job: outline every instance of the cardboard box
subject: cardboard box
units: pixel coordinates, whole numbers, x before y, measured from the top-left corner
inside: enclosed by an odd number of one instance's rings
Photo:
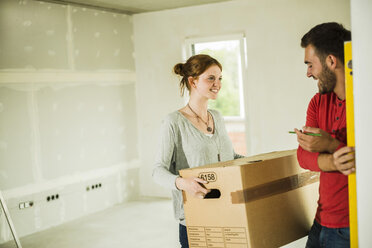
[[[319,173],[312,172],[302,169],[297,162],[296,150],[290,150],[265,154],[183,170],[179,171],[182,177],[199,177],[208,181],[207,188],[212,189],[212,198],[198,199],[183,192],[185,214],[190,248],[224,247],[229,248],[254,248],[279,247],[296,240],[307,235],[314,219],[317,206]]]

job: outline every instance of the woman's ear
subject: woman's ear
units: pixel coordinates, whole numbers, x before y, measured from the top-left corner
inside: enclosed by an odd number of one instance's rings
[[[195,88],[196,86],[194,80],[195,79],[191,76],[188,77],[188,82],[189,86]]]

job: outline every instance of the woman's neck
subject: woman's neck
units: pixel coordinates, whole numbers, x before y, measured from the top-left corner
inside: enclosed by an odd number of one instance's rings
[[[189,107],[198,115],[205,120],[206,119],[208,118],[208,112],[207,114],[208,104],[208,100],[192,98],[191,97],[188,103]]]

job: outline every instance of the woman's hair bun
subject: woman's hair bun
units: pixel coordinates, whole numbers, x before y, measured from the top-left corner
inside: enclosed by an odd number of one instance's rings
[[[179,63],[175,65],[173,71],[174,69],[174,73],[180,75],[180,76],[184,76],[183,69],[184,65],[183,63]]]

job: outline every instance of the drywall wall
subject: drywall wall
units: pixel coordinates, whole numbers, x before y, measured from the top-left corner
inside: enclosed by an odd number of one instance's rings
[[[93,9],[27,0],[1,0],[0,5],[0,188],[5,198],[18,234],[22,236],[53,226],[137,197],[139,193],[139,167],[137,145],[137,125],[135,91],[135,80],[132,16]],[[12,238],[4,217],[0,213],[0,244]],[[20,209],[21,202],[33,202],[33,207]]]
[[[66,24],[67,7],[62,5],[46,4],[42,2],[23,0],[17,1],[6,0],[1,1],[0,16],[0,30],[1,34],[0,53],[0,69],[17,69],[21,68],[36,69],[46,68],[61,69],[67,69],[68,65],[66,36],[68,27]]]
[[[309,101],[317,90],[316,81],[306,78],[306,68],[303,62],[304,53],[300,45],[300,39],[310,28],[322,22],[335,21],[342,23],[350,29],[350,8],[348,0],[318,0],[309,2],[292,0],[268,1],[256,1],[236,1],[134,15],[134,41],[136,54],[138,126],[141,131],[139,135],[139,151],[143,165],[141,169],[141,193],[148,195],[166,195],[166,191],[152,183],[151,173],[159,137],[160,123],[166,114],[183,106],[184,100],[179,96],[178,78],[172,74],[172,69],[175,64],[184,60],[185,39],[241,33],[246,36],[247,60],[246,77],[244,81],[244,89],[246,118],[246,134],[248,154],[255,154],[270,151],[297,148],[296,137],[288,134],[288,130],[302,126],[305,122],[306,109]]]
[[[372,124],[372,119],[370,103],[370,95],[372,91],[372,77],[371,72],[372,62],[371,64],[372,50],[371,46],[372,38],[372,33],[369,31],[372,24],[372,2],[367,0],[351,0],[351,11],[352,33],[353,66],[355,123],[356,170],[357,192],[358,228],[359,247],[369,247],[372,243],[371,228],[372,210],[371,179],[372,169],[370,156],[372,135],[370,131]]]
[[[128,15],[110,13],[94,10],[90,10],[82,8],[73,8],[71,16],[73,34],[75,62],[76,69],[80,70],[125,69],[129,71],[134,71],[132,21],[132,17]]]

